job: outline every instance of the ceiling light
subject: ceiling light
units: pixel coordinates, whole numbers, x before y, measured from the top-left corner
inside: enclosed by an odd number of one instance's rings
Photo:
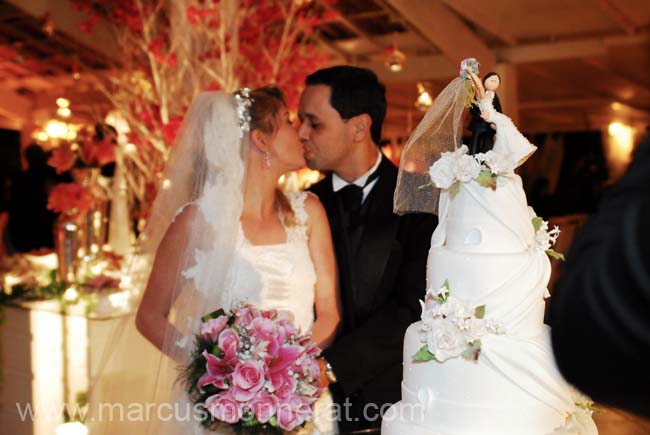
[[[403,52],[399,50],[395,44],[392,44],[387,47],[385,51],[387,56],[385,63],[386,67],[393,72],[398,72],[403,70],[406,60],[406,56]]]

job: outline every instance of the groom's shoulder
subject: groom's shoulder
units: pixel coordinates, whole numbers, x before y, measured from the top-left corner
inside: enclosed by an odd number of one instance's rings
[[[307,190],[313,193],[317,196],[322,199],[327,193],[331,191],[331,176],[327,175],[323,179],[309,187]]]

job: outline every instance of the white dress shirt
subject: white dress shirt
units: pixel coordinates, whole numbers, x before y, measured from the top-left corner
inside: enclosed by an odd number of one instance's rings
[[[382,158],[382,154],[378,149],[377,152],[378,156],[374,165],[365,173],[352,182],[348,182],[340,177],[335,173],[332,174],[332,183],[333,191],[336,192],[340,190],[344,187],[350,184],[354,184],[360,186],[358,187],[363,187],[363,192],[362,203],[366,199],[368,195],[378,180],[378,178],[375,179],[366,186],[364,188],[364,185],[369,176],[378,168],[381,162]]]

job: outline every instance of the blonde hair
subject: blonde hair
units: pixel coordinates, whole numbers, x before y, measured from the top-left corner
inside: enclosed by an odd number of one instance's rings
[[[287,104],[283,93],[279,88],[272,86],[265,86],[249,92],[253,102],[250,108],[250,114],[251,118],[250,125],[251,130],[258,130],[268,134],[274,134],[278,127],[278,116],[281,109]],[[285,224],[289,226],[294,226],[298,223],[293,209],[287,197],[280,188],[276,188],[276,201],[279,208],[283,215]]]

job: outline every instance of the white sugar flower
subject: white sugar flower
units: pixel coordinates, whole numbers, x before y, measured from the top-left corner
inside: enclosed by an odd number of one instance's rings
[[[484,319],[478,319],[474,317],[474,318],[469,319],[468,324],[468,329],[466,333],[468,342],[473,342],[480,339],[484,335],[488,332],[486,322]]]
[[[440,159],[435,162],[430,168],[429,173],[431,179],[437,188],[448,189],[456,180],[456,160],[453,153],[443,153]]]
[[[427,335],[427,347],[430,353],[434,355],[437,361],[442,362],[460,355],[467,347],[468,343],[464,334],[450,322],[444,319],[436,319],[432,326],[431,330]]]
[[[492,173],[497,174],[505,174],[514,172],[517,163],[513,157],[510,153],[502,153],[491,150],[485,154],[485,162],[490,169]]]
[[[432,288],[428,288],[425,299],[435,301],[445,301],[449,294],[449,289],[444,285],[437,289]]]
[[[486,154],[484,153],[478,153],[473,156],[477,161],[477,162],[481,163],[485,162],[486,158]]]
[[[541,226],[535,235],[535,242],[541,249],[545,251],[549,249],[554,246],[561,231],[557,225],[551,230],[548,229],[548,222],[543,220]]]
[[[471,181],[478,176],[481,170],[481,166],[479,162],[473,157],[469,155],[463,155],[457,160],[456,169],[456,177],[462,182],[466,183]]]
[[[457,319],[464,319],[472,316],[472,311],[460,301],[452,296],[447,299],[446,303],[440,306],[442,314],[448,318]]]
[[[453,152],[454,157],[457,159],[464,155],[467,155],[469,151],[469,150],[468,146],[463,144],[463,145]]]

